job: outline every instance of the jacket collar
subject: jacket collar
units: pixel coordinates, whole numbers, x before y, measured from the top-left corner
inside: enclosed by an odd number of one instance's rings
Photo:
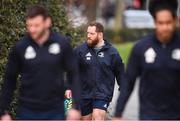
[[[101,48],[101,50],[105,50],[108,49],[112,46],[107,40],[103,40],[105,41],[105,45]],[[87,42],[85,42],[87,48],[89,49],[93,49],[93,48],[88,46]]]

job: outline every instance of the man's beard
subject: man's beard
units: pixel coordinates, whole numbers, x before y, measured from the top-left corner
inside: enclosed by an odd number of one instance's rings
[[[162,33],[164,34],[159,33],[159,38],[157,39],[161,39],[159,41],[163,43],[167,43],[171,41],[175,33],[175,31],[168,31],[170,32],[165,32],[169,34],[166,34]]]
[[[32,39],[38,40],[42,38],[46,32],[45,28],[43,31],[42,29],[42,31],[38,33],[38,35],[34,38]],[[30,34],[29,32],[30,36],[32,35]]]
[[[99,41],[97,37],[95,40],[92,40],[88,39],[87,42],[88,46],[92,48],[96,46],[97,45]]]

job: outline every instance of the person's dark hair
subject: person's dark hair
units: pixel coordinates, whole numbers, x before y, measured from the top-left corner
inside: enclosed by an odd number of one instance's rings
[[[173,18],[177,17],[177,15],[178,1],[176,0],[150,0],[149,9],[150,14],[154,17],[152,18],[156,18],[156,13],[162,10],[167,10],[171,12],[173,17],[175,17]]]
[[[104,32],[104,28],[102,24],[98,22],[92,22],[87,26],[95,26],[96,28],[96,32],[102,32],[103,33]]]
[[[50,16],[47,9],[43,6],[41,5],[34,5],[30,7],[27,9],[26,15],[26,19],[31,18],[33,18],[40,15],[44,17],[44,19],[48,17],[50,17]]]

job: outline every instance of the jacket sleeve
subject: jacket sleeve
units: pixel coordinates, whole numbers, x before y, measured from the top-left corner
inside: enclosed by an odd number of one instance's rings
[[[76,59],[79,73],[79,79],[80,77],[80,71],[81,63],[80,65],[81,60],[80,62],[80,56],[77,48],[73,50],[73,53]],[[72,79],[72,78],[70,74],[68,73],[66,73],[66,77],[65,86],[65,90],[72,90],[71,87],[70,81],[67,81]],[[80,81],[79,82],[80,84]]]
[[[123,63],[121,58],[119,54],[117,54],[119,53],[115,54],[113,61],[114,62],[113,66],[114,64],[113,68],[113,72],[116,78],[117,83],[119,86],[120,87],[120,82],[121,82],[124,75],[124,63]],[[120,90],[120,88],[118,89]]]
[[[73,100],[75,105],[74,105],[76,109],[80,109],[81,93],[81,85],[79,75],[79,70],[77,62],[77,57],[76,57],[70,44],[70,43],[67,42],[65,46],[67,47],[65,47],[64,60],[64,65],[67,72],[68,77],[67,81],[68,89],[71,89],[72,91]]]
[[[137,46],[135,45],[133,49],[132,50],[128,63],[127,69],[125,73],[125,77],[124,75],[123,79],[120,83],[121,87],[120,94],[118,99],[116,108],[115,117],[122,117],[122,113],[128,100],[128,99],[132,92],[135,84],[136,79],[140,74],[140,64],[141,58],[139,52],[141,51],[139,51]]]
[[[6,66],[5,74],[3,80],[4,78],[4,81],[2,87],[0,99],[0,115],[1,117],[4,113],[5,114],[9,107],[12,100],[13,95],[15,88],[16,90],[16,86],[17,78],[19,73],[20,67],[20,60],[19,60],[17,52],[15,47],[13,47],[10,51],[10,52],[7,65]]]

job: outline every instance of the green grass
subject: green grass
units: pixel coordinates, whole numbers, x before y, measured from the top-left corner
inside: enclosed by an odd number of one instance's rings
[[[126,65],[127,65],[128,59],[132,48],[134,44],[131,42],[127,42],[129,43],[124,43],[115,45],[115,46],[118,50],[120,54],[120,56],[121,56],[123,61],[125,64]]]

